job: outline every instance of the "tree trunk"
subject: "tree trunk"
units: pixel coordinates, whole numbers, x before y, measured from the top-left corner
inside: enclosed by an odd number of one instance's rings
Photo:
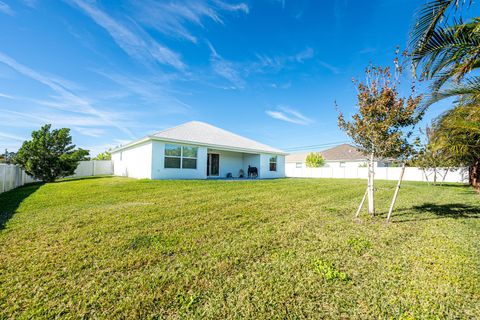
[[[374,153],[372,152],[370,156],[368,178],[368,212],[373,216],[375,216],[374,194]]]
[[[404,174],[406,165],[405,162],[402,165],[402,167],[400,175],[394,194],[389,210],[387,217],[387,222],[389,221],[392,214],[395,203],[400,189],[401,183],[403,179]]]
[[[443,184],[445,181],[447,175],[450,169],[451,168],[447,168],[446,167],[445,172],[443,176],[441,184]]]
[[[478,189],[480,189],[480,159],[477,159],[469,168],[469,184]]]
[[[428,185],[430,185],[430,182],[427,175],[427,171],[424,169],[422,169],[423,173],[424,173],[425,177],[426,180]]]

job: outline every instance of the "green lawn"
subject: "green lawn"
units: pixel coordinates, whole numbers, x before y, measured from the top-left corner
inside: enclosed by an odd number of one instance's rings
[[[257,318],[380,318],[384,319],[433,318],[454,318],[471,319],[480,316],[480,197],[466,186],[454,185],[433,187],[422,183],[405,183],[401,191],[393,222],[387,225],[379,216],[373,220],[363,213],[361,221],[354,221],[353,216],[365,188],[365,180],[287,179],[267,181],[154,181],[107,177],[65,181],[42,185],[31,185],[0,195],[0,318],[82,318]],[[393,190],[394,182],[378,182],[378,209],[384,217]]]

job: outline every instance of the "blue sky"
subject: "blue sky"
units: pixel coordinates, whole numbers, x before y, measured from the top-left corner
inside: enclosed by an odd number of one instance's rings
[[[170,1],[138,0],[106,1],[77,0],[53,1],[31,0],[0,0],[0,122],[0,148],[17,149],[33,130],[46,123],[52,123],[54,127],[70,127],[76,145],[90,150],[93,155],[108,148],[190,120],[200,120],[285,150],[297,147],[342,142],[349,139],[337,128],[337,112],[334,107],[334,100],[348,116],[355,111],[355,89],[351,81],[352,77],[362,77],[364,68],[371,62],[390,65],[396,45],[405,47],[414,11],[421,2],[414,0],[353,1],[259,0],[229,2],[220,0]],[[447,108],[447,103],[432,109],[426,116],[425,123]]]

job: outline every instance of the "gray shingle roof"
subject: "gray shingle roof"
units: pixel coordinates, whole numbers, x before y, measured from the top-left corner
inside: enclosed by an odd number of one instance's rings
[[[191,121],[172,128],[161,131],[147,137],[146,139],[156,139],[170,141],[174,141],[193,144],[207,145],[207,146],[237,150],[242,151],[246,151],[272,153],[285,154],[283,151],[241,136],[228,131],[200,121]]]
[[[368,159],[365,155],[353,146],[348,144],[343,144],[320,152],[326,161],[360,161]],[[303,153],[299,153],[291,154],[286,157],[286,162],[304,162],[306,157],[310,152]]]

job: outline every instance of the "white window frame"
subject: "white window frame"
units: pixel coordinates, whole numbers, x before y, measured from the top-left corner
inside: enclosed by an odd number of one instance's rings
[[[303,163],[301,162],[296,162],[296,168],[302,168],[303,167]]]
[[[271,156],[269,159],[269,171],[272,172],[277,172],[278,168],[278,156],[274,155],[276,156]],[[275,164],[275,170],[272,170],[272,166],[270,165]],[[274,161],[271,160],[274,159]]]
[[[176,144],[166,143],[164,146],[164,169],[169,169],[180,170],[178,169],[184,170],[182,169],[189,170],[197,170],[198,168],[198,146],[193,146]],[[175,158],[180,160],[180,167],[176,168],[165,167],[166,163],[166,158]],[[180,148],[180,156],[167,155],[166,152],[167,146],[181,147]],[[194,159],[195,161],[195,168],[184,168],[183,165],[183,159]],[[194,157],[184,156],[184,148],[195,148],[196,150],[196,157]]]

